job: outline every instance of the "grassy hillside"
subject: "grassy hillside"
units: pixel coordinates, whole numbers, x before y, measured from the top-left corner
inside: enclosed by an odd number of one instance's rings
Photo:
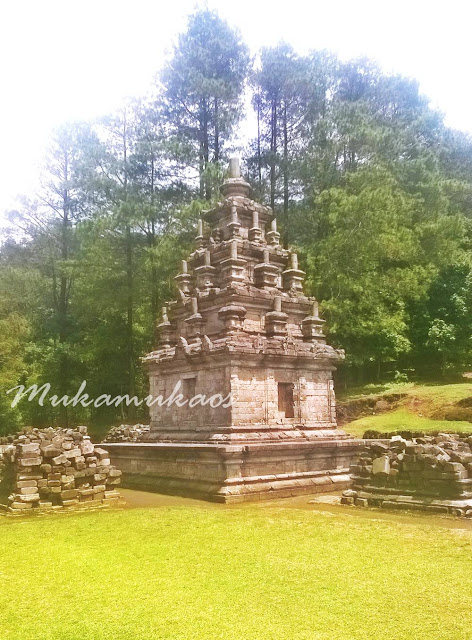
[[[339,396],[340,411],[353,407],[363,415],[344,424],[343,428],[354,435],[361,436],[367,430],[386,432],[402,430],[429,431],[451,431],[472,433],[472,383],[440,385],[393,384],[381,386],[370,385],[360,389],[354,389],[347,395]],[[470,407],[468,402],[470,397]]]

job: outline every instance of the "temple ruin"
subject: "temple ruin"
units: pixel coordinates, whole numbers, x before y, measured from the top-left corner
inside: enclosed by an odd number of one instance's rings
[[[158,325],[158,348],[143,359],[149,374],[151,396],[169,397],[176,386],[186,399],[219,395],[233,400],[216,407],[196,402],[181,407],[156,405],[151,408],[151,422],[146,444],[108,444],[115,462],[133,484],[144,488],[201,495],[219,501],[256,499],[332,490],[349,484],[348,467],[357,443],[336,427],[333,370],[345,355],[327,344],[316,300],[305,296],[303,290],[304,273],[299,267],[297,254],[282,247],[273,211],[250,198],[250,185],[241,177],[238,159],[230,162],[230,174],[221,187],[223,200],[199,219],[194,252],[182,263],[181,272],[176,277],[179,293],[178,299],[166,305]]]

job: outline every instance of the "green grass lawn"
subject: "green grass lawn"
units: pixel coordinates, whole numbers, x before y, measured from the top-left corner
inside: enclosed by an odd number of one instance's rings
[[[472,623],[472,531],[431,526],[429,518],[412,523],[361,518],[353,512],[334,513],[263,506],[203,508],[191,506],[54,516],[16,520],[0,519],[0,639],[5,640],[78,640],[164,639],[181,640],[364,640],[368,638],[443,640],[470,640]]]
[[[407,395],[410,399],[415,398],[426,401],[433,402],[435,409],[446,404],[451,404],[468,397],[472,396],[472,381],[467,383],[445,384],[435,384],[423,385],[411,383],[389,383],[376,385],[371,384],[351,389],[347,392],[337,394],[337,397],[343,401],[345,400],[366,397],[370,395],[389,394],[399,393]]]
[[[346,424],[342,427],[352,435],[361,436],[367,430],[373,430],[384,432],[403,430],[434,431],[448,431],[472,433],[472,423],[465,420],[444,420],[440,415],[452,407],[460,400],[472,396],[472,384],[470,383],[439,385],[391,384],[380,386],[370,385],[366,387],[352,390],[351,394],[342,396],[343,401],[364,398],[374,394],[381,399],[384,394],[405,394],[404,399],[400,402],[400,406],[394,410],[373,415],[365,416]]]
[[[446,431],[453,432],[472,433],[472,423],[465,421],[450,421],[433,419],[418,415],[417,413],[406,408],[399,408],[399,409],[377,415],[360,418],[345,425],[342,428],[352,435],[361,436],[368,430],[374,430],[385,433],[395,431],[401,431],[406,430],[432,432],[437,431]]]

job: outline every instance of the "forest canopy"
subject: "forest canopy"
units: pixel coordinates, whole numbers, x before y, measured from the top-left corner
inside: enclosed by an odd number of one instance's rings
[[[195,12],[150,93],[132,100],[98,121],[63,124],[53,135],[45,159],[41,190],[33,197],[24,197],[8,215],[10,226],[3,233],[0,255],[0,381],[2,389],[49,382],[56,395],[73,395],[85,379],[90,396],[127,394],[145,396],[147,384],[139,358],[153,348],[160,307],[175,296],[173,275],[191,247],[199,214],[216,202],[228,159],[235,151],[242,157],[245,176],[253,186],[254,197],[274,208],[286,247],[297,247],[307,276],[307,292],[319,300],[332,345],[346,349],[346,363],[340,373],[345,385],[386,377],[441,377],[460,373],[472,366],[472,140],[466,134],[446,128],[441,114],[432,109],[413,79],[384,74],[370,59],[344,62],[325,50],[300,55],[285,42],[252,57],[240,34],[211,10]],[[127,415],[115,407],[86,408],[42,407],[25,401],[13,410],[5,393],[0,396],[0,435],[22,424],[107,424],[140,418],[130,406]],[[239,141],[249,106],[257,123],[257,136],[242,147]]]

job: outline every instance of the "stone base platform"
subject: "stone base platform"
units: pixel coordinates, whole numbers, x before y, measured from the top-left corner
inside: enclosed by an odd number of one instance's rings
[[[8,506],[7,500],[0,498],[0,517],[16,518],[17,517],[34,517],[49,514],[61,514],[74,512],[91,511],[96,511],[107,510],[124,507],[126,506],[126,501],[121,497],[110,500],[99,500],[79,503],[71,506],[64,506],[60,505],[40,507],[34,509],[22,510],[12,508]]]
[[[347,439],[310,442],[305,441],[241,444],[167,443],[106,443],[113,464],[123,471],[122,486],[132,488],[171,494],[197,497],[220,503],[242,502],[342,490],[352,485],[348,470],[352,458],[363,444],[362,440]]]
[[[377,492],[372,493],[365,491],[346,491],[346,495],[341,498],[341,504],[350,504],[362,507],[370,506],[396,510],[424,511],[424,512],[453,515],[457,517],[465,517],[472,518],[472,498],[466,499],[458,499],[434,498],[430,496],[412,495],[401,495],[384,494]]]

